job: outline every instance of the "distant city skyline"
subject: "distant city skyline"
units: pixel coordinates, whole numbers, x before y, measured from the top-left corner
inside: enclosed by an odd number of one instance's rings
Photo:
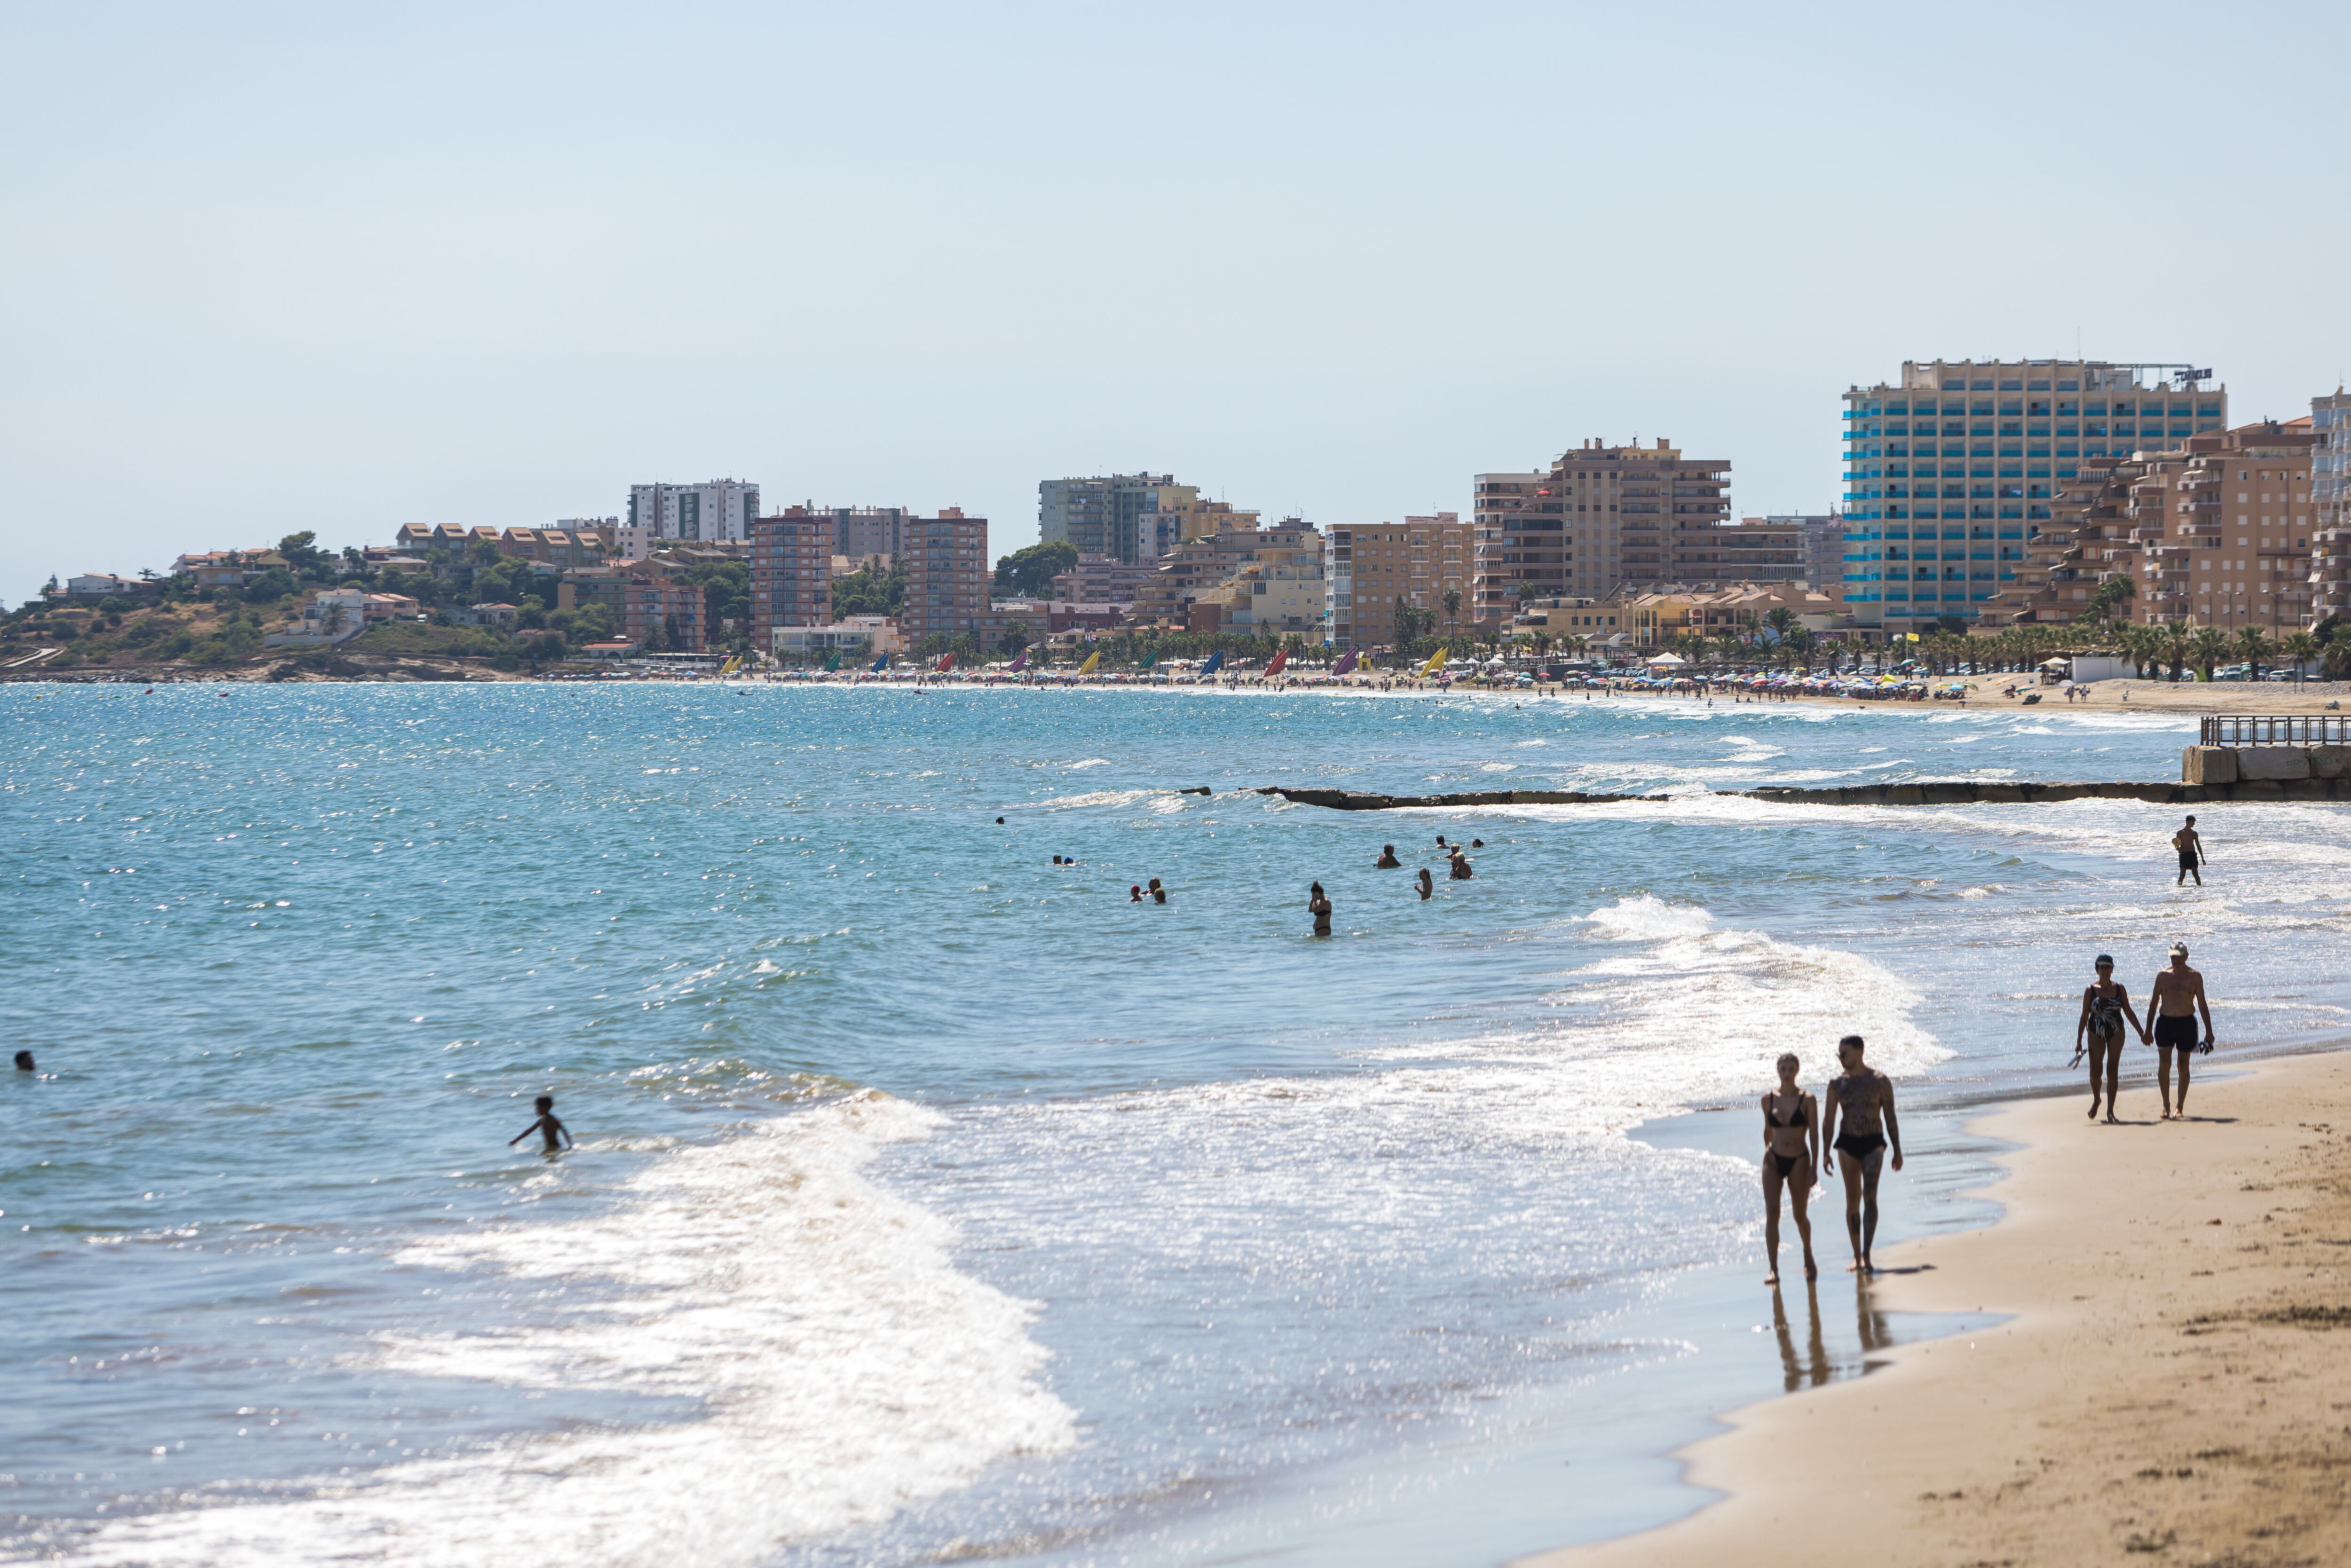
[[[1881,19],[1698,5],[1673,15],[1502,5],[1461,16],[1403,8],[780,12],[693,5],[631,15],[503,5],[361,13],[231,4],[10,9],[0,23],[17,83],[0,109],[12,225],[37,240],[0,255],[0,598],[19,602],[50,576],[162,567],[185,549],[252,546],[309,528],[329,548],[389,538],[402,522],[533,528],[624,512],[632,484],[745,475],[767,494],[987,516],[998,555],[1035,540],[1040,482],[1069,476],[1165,473],[1233,505],[1338,528],[1474,508],[1474,475],[1543,468],[1583,439],[1676,443],[1732,465],[1731,517],[1824,513],[1844,489],[1834,430],[1844,393],[1905,361],[2175,356],[2216,368],[2237,421],[2301,416],[2351,361],[2341,291],[2317,287],[2351,220],[2314,193],[2351,27],[2340,7],[2290,8],[2290,49],[2181,5],[1979,9],[1958,33],[1926,13]],[[2090,189],[2159,175],[2169,185],[2228,190],[2231,217],[2141,265],[2079,266],[2052,246]],[[2196,130],[2140,169],[2101,141],[2105,103],[2158,82],[2192,83]],[[713,61],[789,89],[789,115],[758,91],[664,96],[643,82],[697,77]],[[1090,204],[1151,214],[1118,242],[1076,224]],[[1852,110],[1856,82],[1898,89],[1899,111]],[[1611,62],[1555,91],[1559,61]],[[1970,129],[1964,146],[1925,134],[1955,114]]]

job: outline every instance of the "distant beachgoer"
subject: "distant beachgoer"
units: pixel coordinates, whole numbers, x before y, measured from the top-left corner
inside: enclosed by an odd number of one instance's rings
[[[1152,877],[1148,883],[1148,891],[1154,903],[1159,904],[1168,904],[1169,894],[1159,878]]]
[[[553,1096],[542,1094],[536,1098],[537,1119],[520,1134],[509,1141],[509,1148],[536,1131],[543,1136],[543,1153],[552,1154],[559,1151],[559,1134],[566,1145],[571,1142],[570,1134],[552,1113]]]
[[[996,825],[1004,825],[1006,819],[999,815],[995,821]]]
[[[1328,936],[1332,934],[1332,904],[1321,883],[1315,881],[1311,886],[1308,907],[1313,917],[1313,935]]]
[[[2194,876],[2197,883],[2200,888],[2201,883],[2199,865],[2203,860],[2200,837],[2195,828],[2196,818],[2192,814],[2186,817],[2185,826],[2173,835],[2172,843],[2179,855],[2179,873],[2174,885],[2182,885],[2190,875]]]
[[[1449,863],[1449,880],[1470,880],[1474,874],[1466,852],[1457,845],[1451,854]]]
[[[1829,1082],[1824,1103],[1822,1136],[1836,1149],[1845,1186],[1846,1222],[1855,1260],[1847,1271],[1874,1273],[1871,1256],[1878,1217],[1877,1193],[1883,1159],[1890,1142],[1893,1170],[1899,1172],[1903,1166],[1891,1080],[1864,1063],[1865,1042],[1859,1034],[1842,1038],[1837,1052],[1844,1072]],[[1837,1126],[1841,1113],[1845,1124],[1841,1134]]]
[[[1440,849],[1448,848],[1446,836],[1439,832],[1436,837],[1436,845]]]
[[[1425,901],[1433,898],[1433,880],[1431,873],[1425,866],[1418,871],[1417,881],[1419,897]]]
[[[1140,884],[1131,884],[1131,892],[1130,902],[1139,904],[1144,902],[1143,890]]]
[[[1384,845],[1382,852],[1375,861],[1375,869],[1401,868],[1401,861],[1395,856],[1395,847],[1392,843]]]
[[[1054,853],[1051,858],[1053,864],[1058,866],[1063,863],[1062,856],[1058,853]]]
[[[2089,1075],[2093,1100],[2088,1114],[2093,1120],[2099,1115],[2102,1084],[2106,1123],[2113,1124],[2125,1021],[2138,1031],[2144,1043],[2149,1037],[2147,1029],[2138,1019],[2124,987],[2113,981],[2114,958],[2101,953],[2094,962],[2096,980],[2084,991],[2074,1060],[2077,1063],[2086,1051],[2090,1058]]]
[[[1764,1124],[1762,1182],[1766,1210],[1765,1239],[1770,1269],[1765,1283],[1777,1286],[1782,1188],[1786,1186],[1803,1252],[1805,1279],[1817,1279],[1808,1208],[1811,1191],[1818,1184],[1820,1113],[1813,1095],[1800,1089],[1795,1080],[1801,1064],[1795,1053],[1783,1053],[1777,1061],[1780,1086],[1761,1098]]]
[[[2177,942],[2170,947],[2168,967],[2158,972],[2151,987],[2149,1008],[2154,1016],[2153,1041],[2158,1052],[2158,1082],[2164,1106],[2162,1119],[2184,1119],[2191,1056],[2213,1050],[2213,1030],[2202,975],[2188,965],[2188,948]],[[2175,1108],[2170,1084],[2174,1051],[2178,1051],[2179,1093]],[[2202,1040],[2199,1042],[2197,1015],[2200,1011],[2202,1019]]]
[[[15,1052],[14,1059],[15,1066],[17,1071],[30,1072],[36,1071],[36,1063],[33,1052],[28,1050],[20,1050]]]
[[[1473,849],[1476,849],[1484,847],[1484,841],[1479,838],[1473,838],[1469,847]]]

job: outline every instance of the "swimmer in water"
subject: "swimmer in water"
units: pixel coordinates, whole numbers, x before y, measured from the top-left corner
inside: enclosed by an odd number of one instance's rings
[[[1417,883],[1419,897],[1425,901],[1433,898],[1433,879],[1428,868],[1423,867],[1418,872]]]
[[[1313,935],[1326,936],[1332,935],[1332,904],[1319,881],[1311,883],[1308,907],[1313,917]]]
[[[1474,874],[1465,851],[1457,846],[1453,851],[1450,859],[1449,880],[1471,880]]]
[[[1139,904],[1144,902],[1142,888],[1140,884],[1131,884],[1130,896],[1130,902]]]
[[[20,1071],[31,1072],[36,1071],[36,1064],[34,1055],[29,1050],[20,1050],[15,1052],[14,1060],[16,1069]]]
[[[509,1148],[538,1131],[543,1137],[543,1153],[551,1154],[559,1152],[560,1147],[571,1142],[570,1134],[552,1113],[553,1096],[542,1094],[536,1098],[537,1119],[520,1134],[509,1141]],[[559,1135],[563,1143],[559,1145]]]
[[[1148,890],[1154,904],[1164,904],[1168,903],[1169,894],[1159,878],[1155,877],[1149,880]]]
[[[1401,868],[1401,862],[1395,854],[1395,847],[1392,843],[1384,845],[1374,863],[1376,869]]]

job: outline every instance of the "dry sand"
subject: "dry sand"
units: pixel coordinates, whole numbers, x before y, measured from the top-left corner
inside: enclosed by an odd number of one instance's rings
[[[2126,1089],[2125,1126],[2090,1125],[2086,1098],[2032,1101],[1985,1119],[1979,1130],[2026,1145],[2001,1159],[2011,1174],[1993,1189],[2006,1216],[1986,1230],[1923,1239],[1881,1255],[1881,1278],[1867,1287],[1832,1272],[1821,1293],[1865,1288],[1884,1309],[2015,1314],[1990,1331],[1895,1349],[1866,1376],[1771,1402],[1731,1416],[1732,1431],[1688,1449],[1689,1479],[1729,1495],[1680,1522],[1635,1537],[1526,1558],[1519,1568],[1658,1568],[1671,1564],[1930,1564],[1949,1568],[2095,1563],[2351,1564],[2351,1053],[2264,1061],[2230,1081],[2198,1080],[2188,1123],[2158,1123],[2155,1091]],[[1819,1256],[1832,1271],[1844,1262],[1841,1195],[1830,1194]],[[1887,1176],[1889,1201],[1906,1202],[1900,1176]]]

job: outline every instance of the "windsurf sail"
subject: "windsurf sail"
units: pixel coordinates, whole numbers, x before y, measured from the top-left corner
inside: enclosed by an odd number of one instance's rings
[[[1358,663],[1358,656],[1355,651],[1352,649],[1345,653],[1332,669],[1332,675],[1344,675],[1353,672]]]
[[[1021,673],[1027,669],[1029,651],[1024,647],[1018,653],[1008,667],[1010,673]]]
[[[955,656],[951,652],[942,655],[935,672],[942,674],[950,672],[953,668]]]
[[[1096,650],[1087,657],[1077,673],[1081,675],[1091,674],[1095,670],[1101,657],[1100,650]]]
[[[1221,669],[1224,662],[1224,653],[1219,650],[1212,653],[1200,667],[1199,674],[1203,676],[1214,675]]]
[[[881,673],[887,669],[889,662],[888,655],[884,654],[874,659],[870,667],[869,673]]]
[[[1263,674],[1268,677],[1279,674],[1285,669],[1289,655],[1288,648],[1280,649],[1269,663]]]
[[[837,673],[840,669],[841,662],[841,655],[836,652],[830,658],[823,667],[825,673]]]
[[[1447,650],[1441,645],[1426,663],[1420,674],[1425,677],[1435,674],[1441,670],[1445,663]]]

